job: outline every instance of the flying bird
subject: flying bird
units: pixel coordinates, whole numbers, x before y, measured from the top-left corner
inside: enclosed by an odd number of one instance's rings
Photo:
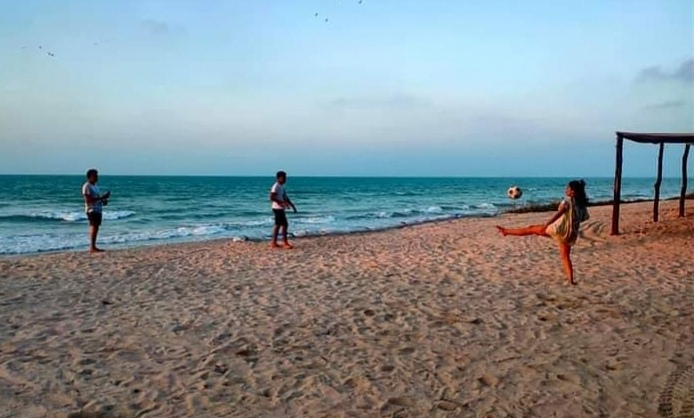
[[[49,52],[46,54],[52,57],[56,56],[52,53],[50,52]]]
[[[318,17],[318,13],[316,12],[314,15],[314,17]]]
[[[327,18],[326,17],[325,22],[328,22],[330,20]]]

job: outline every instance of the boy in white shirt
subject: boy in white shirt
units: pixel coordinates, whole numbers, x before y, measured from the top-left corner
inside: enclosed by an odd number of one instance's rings
[[[298,211],[289,198],[285,190],[284,185],[287,179],[287,175],[283,170],[276,173],[276,181],[273,185],[270,192],[270,199],[272,203],[272,209],[274,214],[275,222],[273,229],[271,247],[274,248],[279,248],[277,241],[280,232],[283,237],[283,243],[282,247],[286,249],[290,249],[294,247],[288,242],[288,222],[285,210],[287,208],[292,208],[295,213]]]
[[[107,205],[110,191],[102,195],[97,185],[98,179],[98,171],[95,169],[89,169],[86,174],[87,180],[82,187],[82,192],[85,202],[85,210],[89,223],[90,247],[89,251],[93,253],[104,251],[96,247],[96,241],[98,233],[102,220],[102,214],[103,206]]]

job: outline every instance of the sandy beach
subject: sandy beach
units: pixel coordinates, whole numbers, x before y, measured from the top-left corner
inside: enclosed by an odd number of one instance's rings
[[[651,223],[651,203],[622,206],[622,236],[609,237],[610,207],[593,207],[574,252],[577,286],[566,286],[555,246],[549,239],[500,237],[494,227],[497,223],[511,226],[545,222],[549,212],[450,221],[369,234],[298,239],[294,251],[270,250],[265,243],[212,242],[115,251],[102,254],[68,253],[0,259],[0,417],[590,417],[658,417],[658,399],[671,372],[694,365],[694,211],[690,202],[687,219],[676,218],[676,202],[661,203],[661,223]]]

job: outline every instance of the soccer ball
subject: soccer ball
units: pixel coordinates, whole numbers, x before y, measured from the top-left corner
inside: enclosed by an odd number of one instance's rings
[[[521,188],[520,190],[520,188],[516,186],[511,186],[507,191],[507,196],[511,199],[515,200],[521,198],[523,193]]]

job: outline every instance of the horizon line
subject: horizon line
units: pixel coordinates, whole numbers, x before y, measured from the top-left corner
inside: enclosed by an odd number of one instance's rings
[[[469,175],[461,175],[457,176],[449,175],[421,175],[417,176],[399,175],[332,175],[294,174],[288,173],[291,178],[334,178],[389,179],[502,179],[515,178],[538,179],[570,179],[574,178],[593,179],[610,179],[614,176],[585,176],[581,177],[561,175],[534,175],[526,176],[520,175],[516,176],[506,175],[491,176]],[[212,178],[265,178],[270,177],[274,178],[275,174],[161,174],[102,174],[100,171],[100,177],[189,177]],[[59,176],[84,177],[84,174],[64,173],[59,174],[53,173],[48,174],[36,173],[11,174],[7,173],[0,173],[0,177],[18,177],[22,176],[33,177],[55,177]],[[648,179],[655,178],[655,176],[623,176],[623,178],[634,179]],[[663,176],[663,179],[681,179],[681,176]]]

